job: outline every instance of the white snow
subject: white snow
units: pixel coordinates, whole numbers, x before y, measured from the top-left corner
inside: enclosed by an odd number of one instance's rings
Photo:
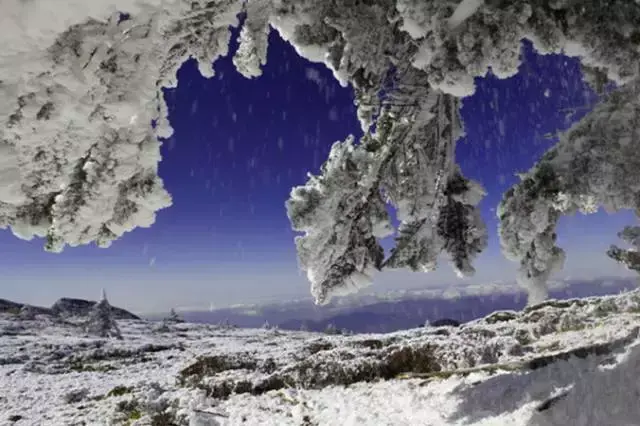
[[[103,19],[111,14],[121,11],[135,14],[145,9],[158,6],[164,3],[170,3],[165,0],[93,0],[89,1],[79,0],[65,0],[64,3],[48,0],[1,0],[0,5],[0,39],[3,47],[0,53],[0,77],[3,70],[2,66],[10,65],[9,61],[5,61],[3,57],[12,58],[21,62],[33,58],[33,53],[50,46],[52,41],[61,33],[73,25],[80,23],[88,18]]]
[[[466,20],[477,12],[478,9],[484,4],[484,0],[462,0],[456,8],[454,12],[450,18],[448,23],[450,28],[454,29],[461,25]]]
[[[18,205],[25,201],[25,196],[20,187],[21,180],[18,159],[18,154],[16,150],[8,144],[0,142],[0,182],[4,182],[0,187],[0,202]]]
[[[7,422],[10,416],[20,416],[15,426],[84,424],[97,425],[148,425],[152,415],[163,414],[179,425],[325,425],[360,425],[540,425],[567,426],[635,425],[640,413],[638,400],[640,366],[640,348],[637,343],[640,306],[640,290],[616,296],[547,303],[519,312],[499,312],[460,327],[428,327],[382,335],[346,336],[272,330],[247,330],[196,324],[166,324],[167,330],[147,321],[119,321],[124,340],[95,339],[84,334],[76,319],[56,320],[42,315],[31,321],[11,314],[0,314],[0,423]],[[331,383],[341,378],[334,371],[352,372],[404,350],[424,351],[431,347],[440,370],[427,377],[398,374],[386,380],[360,381],[345,386]],[[221,390],[224,383],[246,383],[255,386],[277,376],[290,378],[268,391],[239,391],[215,397],[196,387]],[[217,357],[209,374],[181,375],[181,371],[204,357]],[[404,357],[404,366],[421,366]],[[604,348],[596,356],[594,347]]]

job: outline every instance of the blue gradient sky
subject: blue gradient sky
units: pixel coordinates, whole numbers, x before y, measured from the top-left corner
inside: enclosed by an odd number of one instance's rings
[[[91,246],[69,249],[58,255],[43,252],[42,241],[21,242],[8,232],[0,232],[0,267],[3,273],[0,297],[38,304],[49,304],[61,296],[96,298],[104,286],[114,304],[146,313],[174,307],[204,307],[308,296],[308,283],[298,270],[292,232],[283,206],[292,186],[304,184],[307,171],[317,172],[333,142],[359,131],[350,88],[341,88],[324,66],[301,59],[288,44],[272,33],[267,65],[261,78],[248,80],[236,73],[229,56],[216,63],[216,76],[209,80],[200,77],[192,60],[179,69],[179,88],[165,92],[175,133],[164,145],[160,173],[174,198],[174,206],[160,212],[153,228],[135,230],[106,250]],[[518,75],[508,80],[479,79],[477,94],[464,100],[463,111],[467,136],[458,146],[458,157],[465,174],[482,182],[489,192],[481,207],[491,235],[489,250],[477,261],[477,277],[462,281],[456,278],[445,261],[434,274],[391,272],[379,275],[373,289],[415,288],[515,280],[515,265],[503,259],[499,251],[495,210],[503,191],[517,181],[513,173],[527,170],[553,142],[544,135],[569,126],[571,122],[561,110],[578,106],[583,115],[595,99],[582,83],[577,62],[560,56],[538,56],[525,48],[526,61]],[[619,230],[636,219],[630,212],[610,216],[602,214],[564,218],[559,229],[560,244],[568,250],[569,258],[562,276],[585,277],[629,274],[603,254]]]

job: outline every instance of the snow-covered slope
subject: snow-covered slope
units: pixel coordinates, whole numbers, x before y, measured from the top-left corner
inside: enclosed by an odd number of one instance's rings
[[[0,425],[105,425],[109,424],[150,425],[332,425],[337,424],[400,425],[640,425],[640,407],[637,403],[640,386],[640,349],[637,344],[640,314],[640,290],[616,296],[548,302],[517,312],[499,312],[458,328],[423,328],[388,334],[345,336],[261,329],[248,330],[191,324],[166,325],[141,321],[119,321],[124,340],[90,339],[72,322],[55,322],[43,315],[35,320],[21,320],[6,314],[0,318]]]

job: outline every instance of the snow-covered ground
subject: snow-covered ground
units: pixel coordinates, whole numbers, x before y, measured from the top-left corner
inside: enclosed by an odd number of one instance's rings
[[[124,340],[98,339],[85,335],[81,326],[44,316],[29,321],[7,314],[0,317],[0,425],[243,425],[626,425],[640,425],[640,349],[637,345],[640,314],[640,290],[616,296],[549,302],[518,312],[499,312],[460,327],[423,328],[388,334],[348,336],[266,329],[240,329],[198,324],[161,324],[142,321],[119,321]]]

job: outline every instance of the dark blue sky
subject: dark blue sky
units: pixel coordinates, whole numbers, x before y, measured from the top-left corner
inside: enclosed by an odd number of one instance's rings
[[[49,303],[61,295],[97,298],[101,286],[107,288],[114,303],[143,311],[162,309],[172,306],[210,306],[308,295],[308,282],[298,271],[293,239],[284,205],[292,186],[304,184],[307,172],[317,173],[333,142],[360,132],[350,88],[341,88],[325,65],[313,64],[297,56],[293,48],[271,32],[267,64],[261,77],[249,81],[236,72],[229,56],[215,63],[216,76],[208,80],[200,76],[192,59],[179,70],[179,87],[165,92],[175,134],[164,143],[160,174],[174,199],[174,206],[159,213],[156,224],[151,229],[137,229],[106,250],[91,246],[69,249],[59,255],[43,253],[41,241],[21,242],[7,232],[0,234],[1,265],[14,285],[4,297],[36,303]],[[517,181],[513,172],[527,170],[554,141],[544,136],[572,124],[565,111],[579,106],[577,117],[586,112],[596,99],[582,83],[577,61],[555,55],[537,56],[528,45],[524,50],[526,59],[518,75],[507,80],[477,79],[477,94],[464,100],[462,112],[467,136],[458,144],[458,158],[466,175],[483,183],[488,193],[481,207],[491,233],[490,247],[477,264],[479,276],[465,283],[514,280],[514,266],[500,257],[495,209],[505,189]],[[633,221],[631,213],[611,216],[600,214],[587,217],[578,216],[562,221],[559,232],[560,243],[570,251],[565,275],[584,276],[627,273],[603,255],[620,227]],[[421,287],[460,284],[444,261],[439,271],[431,274],[382,273],[375,288]]]

